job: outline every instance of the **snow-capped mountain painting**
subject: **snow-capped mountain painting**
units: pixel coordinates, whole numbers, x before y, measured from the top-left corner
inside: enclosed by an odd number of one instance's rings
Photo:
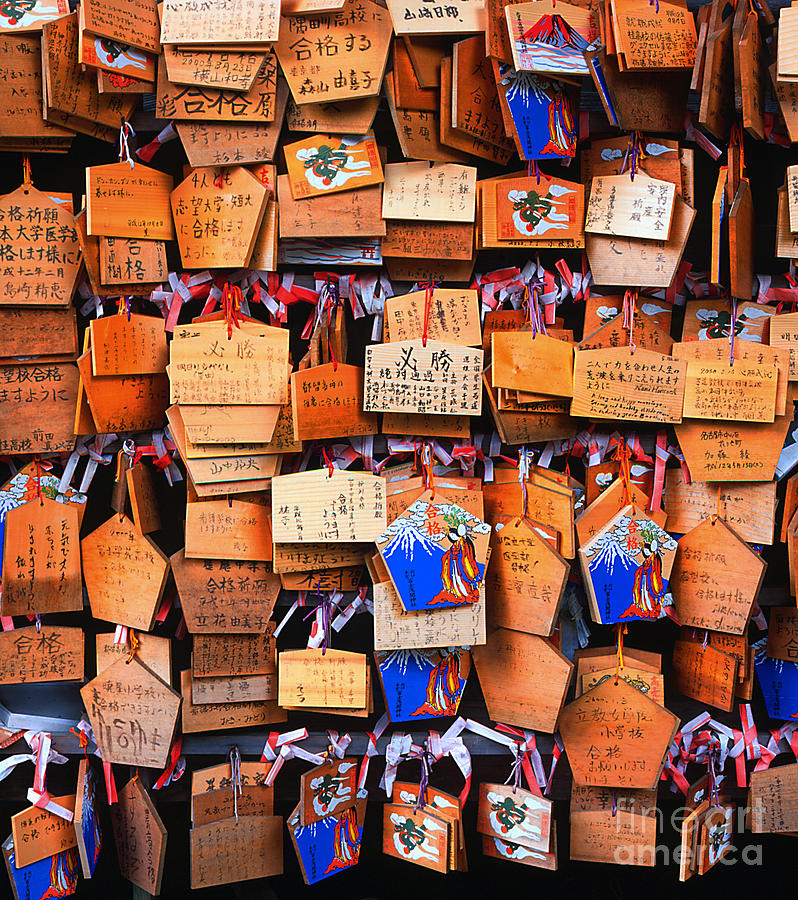
[[[555,13],[541,16],[533,26],[524,32],[523,37],[515,40],[515,47],[521,67],[528,71],[582,75],[588,75],[589,71],[583,52],[589,44],[584,36],[565,20],[562,16]]]
[[[490,531],[489,525],[462,508],[443,499],[437,500],[426,493],[394,520],[377,540],[377,545],[405,610],[434,609],[476,602],[483,579]]]

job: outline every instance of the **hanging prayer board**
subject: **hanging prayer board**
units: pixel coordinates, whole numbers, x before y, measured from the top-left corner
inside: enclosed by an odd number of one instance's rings
[[[77,844],[83,876],[88,879],[93,876],[103,844],[103,836],[97,799],[97,782],[95,771],[87,757],[79,762],[74,822]]]
[[[149,794],[138,776],[134,776],[119,792],[119,801],[111,807],[111,820],[121,875],[144,892],[154,895],[159,895],[164,871],[167,836],[166,829]]]
[[[456,715],[470,669],[470,653],[466,650],[455,648],[449,650],[402,650],[376,653],[377,670],[391,722],[411,722],[424,719]]]

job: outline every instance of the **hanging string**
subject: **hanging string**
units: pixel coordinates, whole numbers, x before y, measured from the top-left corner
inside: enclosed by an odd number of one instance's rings
[[[23,173],[23,185],[32,185],[32,174],[29,154],[24,154],[22,163]]]
[[[537,160],[533,160],[528,162],[527,171],[529,177],[535,177],[537,185],[541,184],[540,183],[541,177],[541,172],[539,168]]]
[[[533,279],[525,285],[524,294],[524,299],[527,309],[527,318],[533,337],[539,334],[547,335],[547,331],[544,320],[539,307],[539,296],[542,288],[542,284],[538,279]]]
[[[316,623],[323,633],[321,645],[322,657],[326,654],[330,641],[330,634],[332,619],[333,608],[332,597],[330,593],[322,592],[321,587],[321,580],[318,580],[315,592],[321,601],[303,618],[303,622],[312,616],[316,616]]]
[[[36,478],[37,492],[37,496],[42,507],[44,505],[42,493],[41,488],[41,464],[38,457],[34,459],[35,465]]]
[[[623,637],[627,632],[627,626],[622,623],[618,623],[614,626],[616,631],[616,671],[615,684],[618,684],[620,674],[624,667],[623,652]]]
[[[242,792],[241,765],[241,757],[239,749],[237,745],[233,745],[229,753],[231,769],[231,785],[233,790],[234,804],[234,814],[237,825],[239,821],[238,812],[238,797]]]
[[[511,767],[511,773],[504,783],[508,785],[512,779],[513,785],[512,789],[514,794],[516,793],[521,784],[521,777],[523,769],[523,764],[524,758],[523,753],[519,751],[517,743],[512,749],[514,757]]]
[[[519,450],[518,467],[518,478],[522,491],[522,519],[528,518],[528,496],[527,481],[529,476],[530,464],[530,455],[525,445]]]
[[[332,458],[328,454],[326,448],[322,447],[322,455],[324,462],[328,469],[328,478],[332,478],[335,467]]]
[[[128,162],[132,170],[135,165],[135,161],[130,151],[129,142],[130,138],[135,138],[135,132],[132,127],[127,121],[123,119],[119,137],[119,158],[120,162]]]
[[[421,766],[421,774],[417,798],[415,806],[416,813],[425,807],[426,803],[426,798],[427,788],[429,784],[429,778],[431,770],[431,764],[428,750],[425,748],[420,756]]]
[[[638,131],[633,131],[629,136],[626,151],[622,163],[621,169],[619,174],[624,174],[628,164],[630,172],[630,180],[633,181],[637,172],[638,167],[645,155],[642,149],[640,134]]]
[[[428,335],[429,322],[434,289],[434,284],[431,273],[427,281],[424,286],[425,291],[424,319],[422,337],[422,345],[426,347]]]
[[[435,495],[434,481],[434,463],[432,447],[430,442],[425,442],[422,446],[420,455],[421,459],[421,470],[423,486],[425,491],[430,490],[433,496]]]
[[[614,460],[619,462],[620,476],[622,480],[623,490],[623,498],[624,506],[632,505],[631,470],[631,450],[625,438],[621,438],[614,456]]]
[[[128,637],[129,651],[127,660],[127,664],[131,662],[137,654],[140,648],[141,641],[136,634],[134,628],[130,627],[128,630]]]
[[[323,309],[326,314],[327,324],[327,336],[328,350],[333,366],[333,372],[337,371],[338,363],[334,350],[332,338],[332,332],[335,316],[343,313],[338,292],[338,286],[328,278],[319,293],[324,295],[324,305]]]
[[[623,304],[623,328],[627,330],[629,335],[629,345],[630,353],[634,354],[636,349],[636,345],[633,340],[637,298],[638,298],[638,291],[626,290],[624,295]]]
[[[732,298],[731,305],[732,303],[730,333],[729,337],[730,345],[730,366],[733,366],[734,360],[734,347],[737,319],[737,298]]]
[[[236,285],[231,285],[228,281],[225,285],[222,292],[222,305],[225,321],[227,324],[228,340],[232,338],[233,326],[241,328],[239,313],[241,304],[243,301],[243,295],[240,288]]]
[[[88,760],[88,739],[86,733],[82,730],[71,727],[70,732],[78,738],[79,746],[84,751],[84,757]]]

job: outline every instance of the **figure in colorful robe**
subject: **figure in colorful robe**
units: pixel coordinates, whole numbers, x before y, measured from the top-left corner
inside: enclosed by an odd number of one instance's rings
[[[662,559],[660,553],[659,542],[651,531],[644,529],[639,533],[644,542],[642,549],[644,560],[635,573],[632,591],[633,601],[629,608],[622,614],[621,618],[636,616],[642,618],[659,618],[662,613],[662,604],[665,597],[665,585],[662,573]]]
[[[41,900],[52,900],[69,896],[74,894],[78,876],[79,859],[77,849],[73,847],[65,851],[54,855],[51,862],[50,879],[50,886],[42,896]]]
[[[460,657],[458,653],[449,653],[430,672],[428,681],[426,702],[412,713],[413,716],[422,715],[446,716],[455,714],[460,693]]]
[[[336,822],[333,841],[333,848],[334,856],[324,874],[328,874],[334,871],[352,866],[358,863],[361,834],[357,820],[357,807],[351,807],[341,813]]]
[[[466,522],[461,521],[453,514],[445,516],[449,528],[448,536],[452,546],[443,554],[441,566],[441,579],[444,589],[433,598],[429,605],[443,602],[454,603],[474,603],[478,598],[482,579],[476,557],[474,544],[469,534]]]

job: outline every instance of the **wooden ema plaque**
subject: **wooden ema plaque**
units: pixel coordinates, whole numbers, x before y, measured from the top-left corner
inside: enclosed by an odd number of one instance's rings
[[[364,410],[376,412],[421,413],[441,415],[480,415],[482,398],[481,383],[483,353],[481,349],[464,348],[457,345],[428,340],[425,348],[419,341],[404,341],[366,346]]]
[[[101,283],[109,289],[121,285],[120,292],[132,284],[139,288],[138,293],[143,294],[147,292],[147,285],[165,280],[168,274],[166,255],[166,245],[164,241],[133,238],[102,237],[98,239]]]
[[[530,518],[543,525],[547,533],[556,532],[559,536],[559,551],[565,559],[574,559],[576,552],[573,511],[574,507],[573,491],[550,482],[542,483],[527,482],[527,513]],[[503,483],[487,483],[483,485],[486,518],[493,524],[501,516],[515,517],[523,508],[523,492],[520,484],[516,482]]]
[[[770,321],[770,329],[769,338],[771,347],[779,349],[789,350],[789,381],[798,381],[798,312],[774,316]]]
[[[615,419],[648,422],[681,422],[686,368],[686,362],[646,350],[623,347],[615,349],[582,350],[576,351],[574,366],[574,397],[571,407],[571,415],[600,419]]]
[[[84,637],[82,629],[60,626],[43,626],[38,632],[35,625],[0,633],[0,684],[21,684],[33,682],[82,681],[84,673]]]
[[[47,810],[32,806],[10,817],[14,843],[16,868],[21,868],[77,846],[77,839],[73,822],[69,821]],[[54,802],[74,813],[76,799],[74,794],[52,798]]]
[[[165,585],[169,569],[169,560],[149,537],[139,534],[127,517],[114,515],[81,541],[83,572],[93,617],[147,631],[152,628]]]
[[[674,644],[672,667],[675,688],[681,694],[717,708],[730,712],[734,704],[738,662],[734,657],[709,645],[705,647],[699,642],[677,640]]]
[[[77,504],[59,503],[49,498],[39,497],[6,512],[4,533],[1,607],[3,616],[77,611],[83,606],[79,539],[80,511]]]
[[[168,360],[168,352],[163,320],[154,317],[132,314],[129,319],[124,315],[108,316],[90,321],[92,372],[97,376],[146,374],[164,373]]]
[[[676,194],[674,200],[673,213],[669,237],[655,240],[587,233],[585,246],[595,284],[634,287],[640,286],[666,288],[671,284],[680,264],[697,211]]]
[[[431,812],[427,806],[417,812],[413,806],[385,803],[383,815],[383,853],[392,857],[412,862],[420,866],[444,873],[448,872],[450,837],[452,823],[441,815]]]
[[[458,290],[434,288],[429,299],[430,308],[427,334],[431,340],[451,343],[463,346],[479,347],[482,343],[482,336],[477,292],[473,290]],[[427,291],[423,290],[387,299],[385,305],[385,341],[418,341],[423,337]]]
[[[224,788],[200,793],[192,796],[192,827],[198,827],[234,817],[237,809],[239,816],[271,816],[273,812],[273,789],[265,786],[242,785],[241,790],[235,791],[231,783]]]
[[[126,879],[147,894],[159,895],[164,868],[167,838],[167,831],[148,792],[136,774],[118,793],[118,803],[111,805],[111,822],[115,840],[120,873]]]
[[[627,495],[622,478],[617,477],[583,511],[574,521],[579,545],[586,545],[629,501],[640,510],[645,510],[648,517],[664,528],[666,520],[665,512],[661,510],[656,513],[649,511],[650,495],[632,479]]]
[[[621,679],[610,678],[565,706],[560,716],[559,729],[571,767],[575,784],[581,785],[655,789],[661,775],[665,754],[679,726],[679,719],[670,712]]]
[[[274,0],[233,0],[221,8],[212,7],[203,9],[201,15],[197,15],[197,8],[188,0],[171,0],[162,7],[160,39],[162,44],[192,45],[239,44],[255,44],[270,43],[278,40],[280,5]]]
[[[366,708],[368,701],[368,657],[364,654],[329,649],[323,654],[321,650],[308,649],[281,652],[278,657],[279,706],[306,707],[316,709],[333,708],[338,710]]]
[[[479,797],[477,831],[482,834],[536,850],[545,852],[549,850],[551,842],[552,812],[552,801],[526,790],[508,785],[482,783],[479,787]]]
[[[274,623],[269,623],[265,632],[260,634],[217,634],[195,635],[193,649],[192,676],[203,677],[265,674],[276,672],[276,650],[274,636]]]
[[[83,877],[89,879],[93,876],[103,842],[103,833],[97,799],[97,780],[94,768],[86,756],[79,764],[76,795],[76,801],[73,820]]]
[[[654,866],[656,861],[655,848],[657,837],[657,790],[626,790],[622,792],[612,792],[603,787],[580,786],[574,783],[571,790],[569,817],[570,823],[570,859],[579,861],[647,866]]]
[[[280,405],[289,401],[287,380],[289,335],[288,330],[258,323],[244,322],[229,335],[226,322],[218,320],[177,327],[170,348],[170,363],[169,370],[172,403],[191,405],[221,404],[226,405]],[[258,415],[253,410],[252,419]]]
[[[387,524],[385,479],[371,474],[333,469],[331,473],[325,469],[275,477],[272,481],[273,531],[275,543],[326,543],[371,542],[381,535]]]
[[[186,504],[186,539],[185,554],[187,559],[249,560],[268,562],[272,557],[271,519],[268,507],[262,505],[241,500],[208,500]]]
[[[359,367],[333,362],[292,373],[291,385],[294,437],[296,441],[330,439],[341,435],[356,436],[378,433],[378,422],[376,413],[363,412],[364,370]]]
[[[123,238],[172,240],[175,236],[169,200],[170,193],[174,187],[172,177],[157,170],[149,168],[139,163],[131,167],[127,161],[101,166],[93,166],[86,169],[87,234]]]
[[[197,678],[192,676],[191,689],[192,695],[191,699],[193,705],[235,703],[253,701],[276,700],[277,695],[276,672],[263,675],[250,675]]]
[[[153,53],[161,52],[159,20],[155,0],[85,0],[81,5],[81,13],[84,17],[86,29],[95,35],[124,44],[128,44]]]
[[[555,730],[574,665],[548,641],[540,637],[500,627],[488,635],[486,644],[472,648],[472,655],[489,714],[490,719],[550,733]]]
[[[95,376],[92,371],[91,353],[87,350],[76,360],[82,387],[97,433],[109,433],[155,429],[162,425],[168,400],[168,380],[165,373],[152,374]]]
[[[386,232],[386,225],[381,216],[382,187],[378,184],[365,187],[350,182],[349,189],[331,197],[323,194],[300,200],[293,200],[287,175],[280,175],[276,178],[279,203],[279,233],[281,238],[298,237],[356,237],[383,236]]]
[[[784,607],[772,607],[770,611],[767,640],[767,657],[793,662],[798,662],[798,608],[786,606]]]
[[[180,706],[180,696],[152,671],[134,657],[132,660],[120,659],[81,689],[81,697],[96,738],[98,747],[104,761],[162,769],[166,764]]]
[[[709,519],[698,525],[680,539],[671,577],[671,584],[678,618],[683,625],[742,635],[747,627],[753,605],[763,580],[767,564],[721,519]]]
[[[283,147],[291,194],[294,200],[300,200],[382,183],[383,177],[378,148],[373,135],[370,134],[358,140],[348,137],[337,137],[333,135],[315,135]]]
[[[81,257],[79,241],[70,211],[29,183],[0,198],[0,228],[6,236],[0,245],[3,249],[5,261],[0,293],[0,305],[66,307],[70,305],[80,266]],[[30,227],[20,228],[18,222],[29,223]]]
[[[684,422],[675,429],[677,438],[691,473],[693,480],[723,482],[760,482],[772,479],[785,437],[792,421],[792,408],[793,396],[791,387],[787,397],[787,412],[783,415],[776,415],[773,423],[736,422],[706,423],[699,421]]]
[[[357,801],[357,759],[351,757],[340,759],[333,759],[300,775],[300,798],[299,809],[300,821],[302,825],[310,825],[329,815],[337,814],[355,805]]]
[[[392,32],[390,19],[386,10],[371,0],[346,0],[340,11],[315,15],[311,18],[314,25],[312,41],[307,35],[308,21],[304,15],[286,15],[282,17],[278,42],[275,49],[294,101],[297,105],[348,100],[374,96],[380,93]],[[342,74],[353,71],[353,76]]]
[[[171,557],[170,561],[188,630],[192,634],[214,633],[248,633],[265,631],[280,590],[280,579],[266,562],[247,561],[188,559],[183,549]]]
[[[374,641],[376,650],[395,650],[409,647],[418,648],[436,648],[444,646],[472,646],[486,642],[485,606],[484,589],[475,603],[435,610],[405,611],[392,583],[386,581],[374,583]]]
[[[576,698],[586,691],[590,690],[606,680],[618,676],[636,689],[640,691],[660,705],[664,705],[664,677],[661,673],[650,672],[627,665],[621,666],[619,670],[617,665],[604,669],[597,669],[592,672],[582,675],[575,691]]]
[[[491,373],[493,386],[516,389],[521,391],[568,397],[573,396],[573,349],[570,344],[544,334],[535,335],[528,331],[513,332],[495,332],[491,337],[492,361]]]
[[[173,45],[163,45],[163,52],[168,80],[175,84],[184,84],[247,92],[252,88],[254,81],[264,62],[266,54],[262,52],[215,52],[211,50],[195,49]]]
[[[750,828],[753,834],[788,832],[798,831],[798,763],[774,767],[763,771],[751,773],[751,784],[749,794],[749,805],[752,811]]]
[[[138,643],[135,653],[136,658],[150,669],[167,684],[171,684],[171,646],[170,639],[139,631],[136,635]],[[128,659],[130,655],[130,647],[127,642],[121,643],[114,643],[115,633],[96,634],[95,641],[96,670],[99,675],[120,659]]]
[[[697,360],[688,360],[686,373],[683,414],[685,418],[763,422],[774,422],[775,415],[778,369],[775,365],[753,364],[740,361],[730,366],[727,362],[714,363]]]
[[[473,222],[475,217],[476,187],[476,168],[450,163],[407,162],[387,164],[384,170],[385,177],[382,212],[383,218],[390,219],[458,222]]]
[[[4,335],[2,357],[10,358],[28,355],[35,356],[59,356],[76,354],[78,350],[78,341],[75,309],[0,308],[0,327]]]
[[[381,245],[383,257],[392,257],[430,259],[441,258],[456,260],[469,260],[473,257],[474,229],[472,223],[449,223],[402,220],[386,220],[385,225],[385,236]]]
[[[522,518],[515,518],[493,535],[492,551],[485,579],[486,590],[492,622],[499,626],[546,636],[551,634],[558,615],[570,569],[569,564],[542,538],[531,524]]]
[[[190,670],[181,671],[181,684],[182,702],[181,719],[183,734],[226,730],[234,728],[251,727],[285,721],[287,717],[286,712],[280,708],[275,700],[218,701],[199,703],[193,703],[192,679]]]
[[[220,169],[209,167],[194,169],[171,194],[171,206],[183,266],[193,269],[248,266],[266,207],[269,191],[242,165],[228,168]]]
[[[289,130],[300,132],[308,131],[335,134],[364,134],[371,129],[380,103],[379,95],[355,100],[312,103],[297,105],[293,98],[289,99],[286,109],[285,121]],[[390,79],[390,73],[386,73],[386,79]],[[286,92],[289,89],[285,83]]]
[[[239,815],[238,819],[232,818],[192,828],[190,834],[190,851],[191,885],[193,889],[279,875],[283,873],[283,816],[245,816]]]
[[[724,483],[692,482],[685,484],[680,470],[673,469],[666,472],[664,497],[667,514],[666,529],[672,533],[684,534],[705,520],[718,513],[718,489],[720,489],[720,516],[744,541],[752,543],[772,544],[774,540],[776,501],[776,483],[771,481],[740,483]]]
[[[196,802],[196,798],[209,793],[215,796],[222,790],[228,790],[232,796],[233,783],[231,765],[229,761],[221,764],[194,770],[191,774],[191,788],[192,808]],[[269,804],[273,804],[273,789],[265,786],[265,779],[271,765],[267,763],[242,761],[240,769],[242,788],[249,789],[258,795],[257,803],[261,807],[269,810],[264,814],[271,815],[272,810]]]

